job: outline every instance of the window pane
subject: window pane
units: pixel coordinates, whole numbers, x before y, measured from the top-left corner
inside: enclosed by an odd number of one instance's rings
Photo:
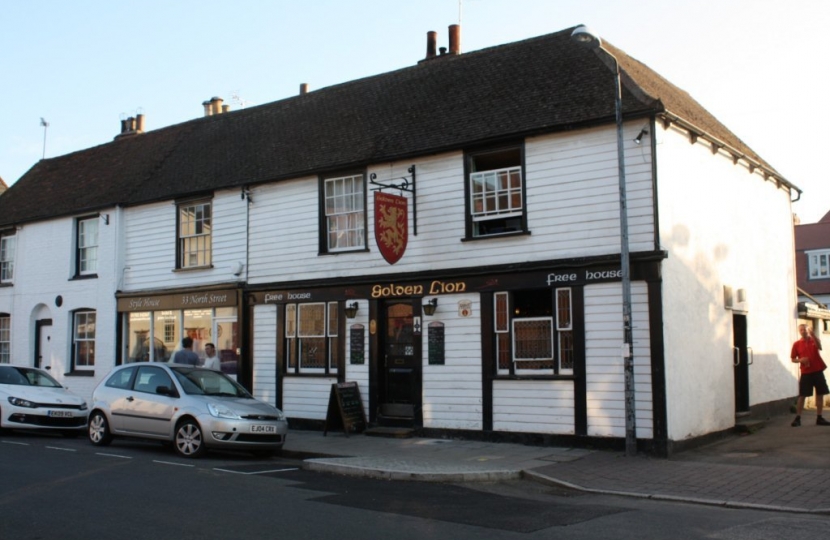
[[[211,203],[199,203],[180,206],[179,215],[180,267],[185,268],[207,266],[211,265]]]
[[[549,318],[540,318],[538,319],[517,319],[513,321],[514,341],[514,359],[519,360],[553,359],[552,328],[552,320]]]
[[[299,318],[298,333],[299,337],[325,337],[325,328],[326,324],[325,312],[326,304],[320,303],[316,304],[299,304]]]
[[[324,185],[325,193],[326,229],[328,249],[333,251],[364,247],[365,197],[363,191],[363,179],[362,175],[341,178],[327,179]]]
[[[0,315],[0,363],[6,364],[10,362],[10,339],[11,335],[10,330],[10,316],[6,315]]]
[[[75,368],[94,367],[95,363],[95,335],[96,315],[94,311],[88,311],[84,312],[75,312],[74,325]]]
[[[13,280],[14,272],[14,262],[15,240],[15,236],[4,236],[0,238],[0,282],[9,282]]]

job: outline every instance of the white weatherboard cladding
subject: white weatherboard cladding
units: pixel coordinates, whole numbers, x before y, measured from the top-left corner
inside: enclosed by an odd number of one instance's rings
[[[796,320],[793,228],[789,193],[757,172],[751,174],[743,161],[736,164],[723,152],[713,155],[709,144],[691,144],[684,131],[658,129],[658,187],[661,245],[670,254],[663,264],[664,341],[669,439],[680,440],[730,428],[735,424],[734,378],[732,361],[733,313],[724,308],[723,285],[731,286],[735,295],[740,287],[746,291],[748,302],[736,306],[747,314],[748,344],[753,350],[754,364],[750,366],[750,405],[790,398],[796,394],[797,369],[789,362],[790,345],[796,337]]]
[[[277,371],[276,352],[277,348],[275,331],[277,320],[275,305],[258,305],[254,307],[253,328],[253,375],[252,394],[257,398],[277,406]]]
[[[478,430],[483,428],[482,415],[480,308],[480,298],[478,294],[463,295],[448,295],[438,296],[438,306],[433,317],[422,316],[423,376],[423,415],[424,427],[431,428]],[[428,361],[428,330],[430,322],[440,322],[444,324],[445,338],[445,365],[430,365]],[[463,299],[471,302],[471,315],[463,318],[459,313],[459,303]],[[428,302],[432,297],[425,297],[423,302]]]
[[[368,302],[364,300],[350,300],[345,303],[348,305],[356,301],[358,305],[358,311],[356,317],[353,319],[346,318],[345,335],[341,337],[341,343],[345,344],[345,370],[344,380],[350,382],[357,382],[367,420],[369,416],[368,392],[369,384],[369,320],[368,313],[369,311]],[[363,326],[363,352],[364,356],[362,364],[352,364],[350,345],[351,341],[350,336],[350,329],[357,325]]]
[[[204,286],[237,281],[244,278],[233,275],[233,268],[239,262],[244,263],[246,259],[246,216],[248,201],[240,198],[238,190],[217,192],[212,199],[212,268],[188,270],[176,272],[177,206],[171,201],[128,208],[125,212],[125,263],[123,290],[127,291]]]
[[[574,434],[574,381],[525,381],[495,380],[493,386],[493,430],[500,431],[563,434]]]
[[[337,382],[336,377],[298,377],[285,377],[283,384],[283,410],[288,417],[315,420],[325,420],[332,384]]]
[[[11,363],[20,365],[33,366],[36,336],[35,325],[37,320],[52,319],[52,326],[44,330],[51,334],[51,358],[41,358],[41,367],[49,367],[49,373],[74,392],[90,400],[95,386],[115,364],[115,351],[116,320],[112,315],[116,309],[115,295],[117,275],[115,268],[118,227],[118,211],[104,211],[110,218],[109,226],[99,217],[99,251],[97,278],[74,279],[75,237],[75,218],[63,218],[27,224],[16,231],[15,269],[13,286],[0,288],[0,311],[11,316]],[[80,309],[96,310],[96,364],[93,377],[67,375],[71,368],[74,312]],[[57,296],[61,296],[61,306],[56,305]]]
[[[621,282],[585,286],[586,379],[588,436],[625,437],[625,378],[622,352],[623,334],[622,303],[622,291]],[[648,439],[653,438],[653,420],[648,301],[647,284],[640,282],[631,282],[633,342],[636,437]]]
[[[367,182],[367,252],[362,250],[323,256],[319,255],[319,178],[311,176],[257,187],[252,190],[249,280],[252,284],[360,276],[370,273],[387,276],[403,273],[515,263],[562,258],[619,253],[619,203],[615,128],[607,127],[528,138],[525,149],[528,220],[531,235],[488,239],[482,242],[464,242],[464,154],[457,152],[419,158],[407,163],[382,164],[370,167],[366,175],[375,173],[379,182],[399,182],[411,164],[416,165],[417,205],[417,237],[414,233],[413,206],[410,201],[409,237],[405,255],[395,265],[388,265],[378,250],[374,235],[373,185]],[[629,124],[626,128],[626,152],[630,241],[631,251],[654,249],[654,228],[650,152],[632,142],[641,125]]]

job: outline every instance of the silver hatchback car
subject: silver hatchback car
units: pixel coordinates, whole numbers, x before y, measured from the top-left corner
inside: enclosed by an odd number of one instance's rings
[[[94,445],[101,446],[109,444],[114,436],[134,437],[172,442],[177,452],[184,457],[199,457],[208,449],[232,449],[252,451],[256,455],[271,455],[282,447],[286,438],[288,427],[284,414],[276,407],[256,399],[238,383],[221,372],[197,367],[173,364],[139,362],[116,367],[94,390],[88,429],[89,440]]]

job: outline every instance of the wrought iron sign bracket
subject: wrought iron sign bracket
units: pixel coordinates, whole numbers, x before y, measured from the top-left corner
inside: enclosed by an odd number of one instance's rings
[[[378,182],[376,173],[370,173],[370,183],[380,187],[372,188],[371,191],[382,191],[386,189],[395,189],[399,190],[402,197],[404,191],[408,192],[412,194],[412,200],[413,210],[412,214],[413,220],[413,235],[417,237],[417,208],[416,185],[416,167],[414,164],[407,169],[410,177],[402,177],[387,183]],[[398,181],[399,179],[400,183],[394,183]]]

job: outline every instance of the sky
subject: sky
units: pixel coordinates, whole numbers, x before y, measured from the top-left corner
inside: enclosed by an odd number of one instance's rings
[[[792,206],[802,223],[814,223],[830,210],[830,180],[823,158],[830,148],[830,124],[828,54],[821,49],[830,23],[830,0],[367,0],[237,0],[229,3],[210,0],[0,0],[0,177],[10,186],[39,160],[107,143],[120,132],[120,119],[142,112],[148,131],[203,116],[202,102],[218,95],[234,110],[295,96],[303,82],[312,90],[411,66],[426,55],[426,32],[438,31],[438,46],[448,46],[447,27],[460,22],[462,53],[546,34],[583,24],[686,91],[804,194]]]

